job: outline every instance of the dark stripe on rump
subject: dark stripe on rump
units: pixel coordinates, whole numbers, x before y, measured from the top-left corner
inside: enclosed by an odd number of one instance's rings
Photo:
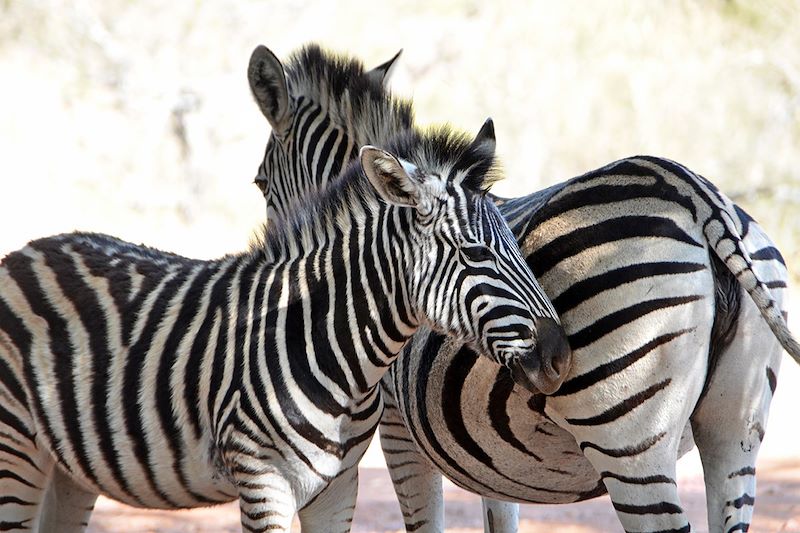
[[[562,261],[584,252],[589,249],[609,243],[634,238],[663,238],[685,243],[697,247],[703,247],[672,220],[667,218],[646,216],[623,216],[573,230],[554,239],[525,258],[535,277],[540,278]]]
[[[631,161],[625,161],[609,169],[602,169],[572,180],[567,186],[566,193],[544,205],[535,215],[537,219],[542,221],[557,217],[571,210],[578,209],[589,206],[604,205],[638,199],[651,200],[656,199],[677,204],[690,213],[696,221],[696,209],[690,198],[680,193],[675,187],[668,184],[664,179],[651,169],[637,165]],[[651,177],[655,180],[652,185],[632,182],[625,184],[593,184],[589,187],[571,190],[570,185],[587,183],[606,176],[608,177],[621,176]]]
[[[563,314],[589,299],[605,291],[610,290],[631,282],[646,278],[665,275],[685,274],[704,270],[706,266],[699,263],[677,262],[652,262],[626,266],[611,270],[584,280],[577,281],[552,301],[559,314]]]
[[[569,424],[579,426],[594,426],[606,424],[612,422],[629,413],[654,396],[660,391],[664,389],[672,382],[669,378],[651,386],[646,389],[627,398],[598,415],[585,418],[567,418],[566,420]]]
[[[757,222],[745,211],[741,207],[734,203],[734,210],[738,217],[741,223],[743,228],[742,235],[742,239],[746,238],[749,232],[751,222],[752,224]]]
[[[467,347],[462,347],[446,370],[442,386],[441,401],[441,408],[449,434],[454,438],[460,448],[468,452],[469,456],[493,469],[494,465],[492,458],[487,454],[471,436],[465,425],[461,414],[463,410],[461,403],[465,400],[463,393],[465,383],[472,369],[477,362],[478,355]],[[457,401],[459,408],[452,408]],[[467,395],[466,401],[473,400]]]
[[[696,295],[688,296],[661,298],[644,301],[606,315],[583,329],[568,336],[569,342],[573,350],[586,347],[608,334],[648,314],[702,300],[704,296]]]
[[[552,489],[520,482],[519,480],[512,480],[495,469],[493,460],[470,435],[461,416],[462,409],[453,409],[451,405],[454,399],[459,398],[459,405],[468,395],[463,395],[463,387],[471,370],[477,362],[479,356],[473,351],[466,347],[461,347],[451,361],[446,371],[441,393],[442,403],[440,408],[450,435],[457,442],[459,447],[468,452],[471,457],[486,465],[502,478],[524,486],[530,489],[550,494],[575,494],[575,491]],[[488,488],[484,483],[477,479],[475,473],[468,472],[463,466],[452,460],[434,437],[435,431],[427,418],[422,414],[425,410],[421,408],[418,412],[422,426],[427,438],[426,442],[433,446],[439,457],[447,461],[450,466],[475,485]],[[426,390],[427,382],[419,378],[417,384],[420,390]],[[509,497],[494,489],[492,491],[503,496]],[[434,352],[427,357],[437,357]],[[421,365],[423,369],[431,366]],[[439,335],[430,335],[434,337]]]
[[[780,262],[781,264],[785,266],[785,261],[778,249],[772,246],[770,246],[761,249],[754,253],[750,253],[750,258],[754,261],[770,261],[772,260]]]
[[[646,343],[640,347],[614,360],[599,366],[594,369],[566,381],[553,396],[564,396],[582,391],[625,369],[647,355],[653,350],[693,330],[693,328],[681,330],[660,336]]]

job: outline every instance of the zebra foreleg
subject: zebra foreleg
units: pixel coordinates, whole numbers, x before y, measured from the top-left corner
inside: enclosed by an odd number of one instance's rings
[[[426,532],[444,532],[444,506],[442,488],[442,476],[419,452],[412,440],[404,423],[393,396],[389,391],[390,387],[383,387],[384,410],[380,423],[379,430],[381,446],[400,506],[407,531]]]
[[[60,468],[56,467],[48,486],[40,518],[40,531],[46,532],[55,531],[66,533],[82,533],[87,527],[98,495],[87,491],[76,483],[64,472]]]
[[[356,502],[358,483],[358,468],[354,466],[341,474],[321,493],[310,503],[300,510],[299,515],[302,532],[316,532],[347,533],[351,529]]]
[[[242,530],[246,532],[261,533],[269,532],[274,533],[289,533],[296,509],[291,485],[281,476],[267,473],[247,474],[240,470],[236,474],[239,491],[239,502],[240,506]]]
[[[515,533],[518,531],[519,516],[519,505],[515,503],[501,501],[488,498],[482,498],[482,506],[484,522],[484,529],[485,533],[498,533],[502,532]]]

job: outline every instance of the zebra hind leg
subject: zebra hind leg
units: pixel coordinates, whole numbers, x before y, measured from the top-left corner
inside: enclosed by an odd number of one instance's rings
[[[87,491],[76,483],[64,472],[56,466],[51,480],[48,486],[40,519],[40,531],[56,531],[66,533],[82,533],[86,529],[98,495]]]
[[[519,505],[515,503],[501,501],[488,498],[482,498],[482,506],[484,522],[484,529],[485,533],[516,533],[518,530],[519,516]]]
[[[680,503],[676,478],[676,463],[680,434],[673,431],[665,431],[644,437],[640,432],[638,441],[633,443],[605,442],[590,443],[584,440],[581,444],[586,456],[603,478],[617,516],[625,531],[629,533],[654,533],[658,532],[687,533],[691,531],[688,518]],[[614,437],[605,433],[596,433],[596,437]],[[632,435],[634,431],[624,431],[621,435]]]
[[[347,533],[351,529],[356,502],[358,483],[358,470],[357,465],[338,475],[324,491],[317,496],[314,500],[298,512],[302,531],[324,531],[332,533]]]
[[[238,454],[231,457],[229,462],[232,466],[232,472],[238,488],[242,531],[251,532],[289,533],[296,510],[296,506],[291,485],[283,475],[273,470],[262,466],[262,462],[259,458]]]
[[[755,467],[757,456],[766,427],[769,407],[776,383],[782,349],[749,302],[743,301],[743,309],[734,341],[722,354],[709,384],[708,391],[691,417],[694,436],[703,465],[710,532],[730,532],[747,531],[751,522],[756,493]]]
[[[407,531],[444,531],[444,506],[442,486],[442,476],[418,451],[409,434],[398,408],[393,393],[394,389],[386,376],[381,386],[384,402],[384,411],[380,420],[379,431],[381,446],[400,506],[405,526]]]
[[[39,531],[39,514],[54,465],[54,460],[49,452],[38,443],[32,417],[27,405],[24,389],[18,378],[22,373],[19,357],[15,357],[16,353],[12,345],[0,329],[0,531]]]
[[[0,428],[0,531],[39,531],[39,516],[48,483],[55,463],[50,454],[37,445],[33,436],[21,434],[4,423]],[[0,408],[4,422],[10,413]]]

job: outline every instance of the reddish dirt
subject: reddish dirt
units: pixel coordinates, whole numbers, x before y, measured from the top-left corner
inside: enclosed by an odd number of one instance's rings
[[[138,532],[183,533],[240,532],[238,507],[233,503],[217,507],[187,511],[151,511],[135,509],[104,499],[99,499],[88,531],[95,533],[129,533]],[[755,517],[751,530],[758,533],[779,532],[800,532],[800,460],[770,461],[759,465],[759,484]],[[562,506],[522,506],[520,533],[602,533],[621,530],[607,496],[590,501]],[[387,471],[382,468],[362,468],[358,503],[353,528],[353,532],[394,532],[403,530],[402,520]],[[447,531],[470,533],[482,531],[479,497],[445,484]],[[705,507],[702,480],[697,474],[680,479],[682,500],[697,531],[705,531]]]

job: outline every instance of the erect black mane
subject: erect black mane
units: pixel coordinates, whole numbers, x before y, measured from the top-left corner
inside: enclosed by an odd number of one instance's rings
[[[397,156],[427,170],[449,168],[451,172],[468,171],[462,182],[463,187],[475,193],[485,194],[494,182],[502,177],[494,155],[494,148],[488,144],[482,143],[474,144],[471,136],[448,125],[438,125],[422,131],[415,128],[399,133],[386,144],[385,149]]]
[[[356,112],[365,112],[371,109],[388,109],[392,110],[398,122],[397,127],[410,128],[413,122],[412,102],[393,97],[380,81],[368,76],[363,64],[359,59],[324,50],[318,45],[313,43],[304,46],[291,55],[285,66],[287,81],[293,95],[305,94],[318,100],[324,95],[329,102],[338,103],[346,97]]]

